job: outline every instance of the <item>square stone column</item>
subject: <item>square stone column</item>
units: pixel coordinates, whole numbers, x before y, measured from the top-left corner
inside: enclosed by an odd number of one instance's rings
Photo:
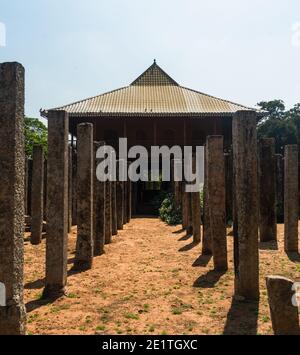
[[[74,270],[86,270],[92,268],[94,252],[94,241],[93,218],[94,198],[93,194],[94,190],[94,154],[93,129],[93,125],[89,123],[83,123],[78,125],[77,130],[77,212],[77,235],[76,252],[74,266]]]
[[[69,234],[71,232],[73,223],[72,222],[72,200],[73,194],[72,196],[73,186],[73,167],[72,148],[69,144],[68,151],[68,158],[69,162],[68,169],[68,230]]]
[[[33,162],[32,185],[31,194],[32,198],[31,211],[31,245],[38,245],[41,243],[42,239],[43,222],[44,212],[43,213],[44,205],[44,152],[42,146],[33,146]]]
[[[209,212],[211,233],[212,239],[212,248],[214,263],[215,271],[226,271],[228,268],[227,253],[226,220],[226,210],[225,175],[225,161],[223,147],[223,136],[209,136],[207,139],[207,169],[209,208],[208,206]]]
[[[94,145],[95,168],[94,169],[94,229],[94,256],[99,256],[105,253],[104,247],[105,243],[105,182],[98,181],[96,174],[96,170],[97,166],[100,161],[96,158],[97,150],[105,143],[95,142]]]
[[[48,111],[48,154],[47,177],[47,225],[46,248],[46,283],[44,293],[44,297],[58,297],[64,295],[67,282],[68,241],[68,139],[69,119],[68,114],[64,111]]]
[[[126,193],[127,199],[126,201],[127,205],[127,223],[130,223],[132,216],[132,183],[128,178],[127,184],[126,182],[127,195]]]
[[[116,181],[112,181],[111,184],[111,196],[112,202],[111,200],[112,206],[112,235],[115,236],[118,234],[117,215],[117,185]]]
[[[284,189],[284,218],[285,230],[284,234],[285,238],[285,252],[298,252],[299,246],[298,235],[299,205],[298,201],[299,197],[298,176],[298,145],[289,145],[285,147],[285,166]]]
[[[237,223],[238,238],[235,238],[235,256],[235,268],[236,272],[235,283],[235,294],[249,300],[259,300],[259,264],[258,241],[258,167],[257,140],[257,115],[255,111],[238,111],[233,118],[233,148],[234,170],[235,198],[235,206],[236,220],[233,222]]]
[[[111,195],[112,191],[111,181],[106,181],[105,186],[105,196],[106,194],[105,201],[105,244],[109,244],[112,243],[112,202]]]
[[[204,182],[204,213],[203,230],[203,234],[202,253],[204,255],[212,255],[212,235],[210,219],[209,204],[208,183],[208,173],[207,156],[208,152],[207,148],[207,144],[205,147],[205,157],[204,155],[205,162],[204,167],[205,171],[204,176],[205,181]]]
[[[277,241],[277,229],[276,206],[276,171],[275,148],[275,139],[266,138],[260,140],[259,145],[260,154],[259,159],[259,164],[260,168],[259,171],[260,205],[259,223],[260,237],[260,242]]]
[[[23,275],[24,261],[24,175],[25,168],[24,123],[24,69],[22,65],[18,63],[4,63],[0,65],[0,206],[0,275],[1,291],[5,293],[4,297],[6,302],[5,306],[0,307],[0,335],[24,335],[26,331],[26,312],[23,297],[23,287],[24,279]],[[5,353],[4,348],[1,352]]]
[[[117,213],[117,226],[118,230],[123,230],[124,220],[124,193],[123,189],[124,185],[122,181],[117,181],[116,192]],[[118,169],[120,166],[120,160],[118,163]]]
[[[191,193],[192,214],[192,219],[193,237],[193,241],[196,245],[197,244],[201,242],[202,233],[201,228],[201,208],[200,191],[193,193]],[[195,172],[196,170],[196,159],[194,156],[193,161],[193,168]],[[175,187],[176,189],[176,184]]]

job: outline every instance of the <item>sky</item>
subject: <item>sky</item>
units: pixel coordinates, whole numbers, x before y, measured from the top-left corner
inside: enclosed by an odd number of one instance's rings
[[[93,96],[128,85],[156,60],[159,65],[181,85],[212,95],[253,107],[262,100],[283,99],[289,108],[300,101],[300,0],[292,0],[141,0],[0,0],[0,62],[17,61],[23,64],[26,70],[26,115],[39,118],[39,110],[56,107]]]

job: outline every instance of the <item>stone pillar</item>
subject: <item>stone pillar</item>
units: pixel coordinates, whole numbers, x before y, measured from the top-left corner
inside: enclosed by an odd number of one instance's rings
[[[182,195],[182,204],[181,202],[182,208],[182,227],[185,231],[188,227],[188,208],[187,195],[185,189],[185,183],[183,182],[181,183],[182,189],[181,191]]]
[[[127,223],[130,223],[132,216],[132,184],[129,178],[126,184],[127,192],[127,202],[126,200],[127,206]]]
[[[33,161],[32,159],[28,159],[28,182],[27,199],[27,210],[29,215],[31,215],[31,200],[32,182],[32,177]]]
[[[73,147],[72,156],[72,177],[73,175],[72,182],[72,223],[73,225],[77,225],[77,152]]]
[[[43,195],[44,205],[44,221],[48,220],[47,219],[47,161],[48,160],[44,159],[44,191]]]
[[[257,147],[257,134],[256,130],[257,122],[257,116],[255,111],[238,111],[233,118],[233,148],[234,170],[236,211],[237,221],[238,238],[234,241],[238,243],[238,257],[235,261],[239,265],[235,265],[236,269],[235,286],[235,294],[249,300],[255,300],[259,299],[259,264],[258,241],[258,170]]]
[[[227,223],[231,221],[232,223],[233,219],[233,163],[232,159],[233,159],[232,155],[232,151],[229,151],[231,152],[225,154],[225,170],[226,198],[226,221]]]
[[[272,324],[275,335],[300,335],[299,320],[298,307],[292,303],[296,300],[295,290],[293,290],[294,282],[286,278],[278,276],[268,276],[266,280],[269,302]]]
[[[43,199],[44,195],[44,152],[42,146],[33,146],[33,162],[32,185],[31,194],[32,198],[31,214],[31,245],[38,245],[42,242],[43,219],[44,215],[43,211],[44,205]]]
[[[72,152],[72,148],[73,147],[69,146],[69,153],[68,157],[69,161],[68,172],[68,232],[70,233],[72,229],[72,193],[73,189],[72,185],[73,175],[73,165]]]
[[[198,245],[201,241],[201,208],[200,191],[191,194],[192,217],[193,238],[193,242]],[[194,156],[193,161],[193,170],[196,171],[196,159]],[[175,187],[176,189],[176,184]]]
[[[48,158],[47,181],[47,226],[46,249],[46,283],[44,293],[44,298],[64,295],[67,281],[68,242],[68,147],[68,140],[69,118],[65,111],[48,111]]]
[[[74,266],[74,270],[86,270],[92,268],[93,260],[94,241],[93,220],[93,210],[94,204],[93,197],[94,169],[93,124],[88,123],[78,124],[77,131],[77,212],[77,235],[76,252]]]
[[[124,194],[123,187],[124,185],[122,181],[117,181],[116,188],[116,193],[117,213],[117,226],[118,230],[123,230],[123,229],[124,221],[123,223],[124,217]],[[120,162],[118,162],[118,169],[120,166]]]
[[[112,181],[111,184],[111,188],[112,208],[112,235],[115,236],[118,234],[117,215],[117,185],[116,181]]]
[[[28,214],[28,176],[29,164],[28,160],[29,160],[26,156],[25,158],[25,166],[24,173],[25,171],[24,186],[24,211],[26,217]]]
[[[109,181],[108,180],[105,184],[105,196],[106,194],[105,203],[105,244],[109,244],[112,243],[112,216],[111,197],[111,182]]]
[[[95,142],[94,145],[95,168],[94,169],[94,256],[99,256],[104,254],[105,236],[105,183],[98,180],[96,174],[96,168],[99,162],[96,157],[97,151],[104,143]]]
[[[284,218],[285,230],[284,234],[285,238],[285,252],[298,252],[298,212],[299,214],[298,205],[298,145],[289,145],[285,147],[285,168],[284,191]]]
[[[124,197],[123,201],[124,205],[123,210],[124,215],[123,216],[123,224],[126,225],[128,220],[128,215],[127,206],[128,208],[127,199],[127,193],[128,195],[127,186],[127,182],[123,182],[123,189]]]
[[[201,207],[200,192],[195,192],[197,193],[192,193],[192,208],[193,228],[193,239],[195,244],[197,244],[201,242]]]
[[[264,138],[260,140],[259,145],[260,154],[259,155],[259,190],[260,188],[259,201],[260,210],[259,217],[260,242],[277,241],[277,229],[276,206],[276,172],[275,149],[275,139]]]
[[[227,253],[226,220],[226,211],[225,176],[225,162],[223,148],[223,136],[209,136],[207,140],[207,163],[208,185],[209,207],[209,212],[212,240],[212,248],[215,270],[220,271],[226,271],[228,268]]]
[[[25,168],[24,143],[24,67],[17,63],[4,63],[0,65],[0,202],[1,206],[0,211],[0,282],[6,287],[6,292],[5,296],[6,306],[0,306],[0,335],[24,335],[26,331],[26,312],[23,299],[23,277],[24,251],[23,247],[24,235],[24,172]]]
[[[283,218],[284,212],[284,163],[283,156],[280,154],[276,154],[276,191],[277,211],[277,216],[279,224],[284,222],[284,216]]]
[[[207,145],[205,148],[205,158],[204,156],[205,162],[205,170],[204,179],[205,177],[204,186],[204,214],[203,233],[203,237],[202,254],[205,255],[212,255],[212,235],[210,219],[209,209],[209,205],[208,184],[208,176],[207,155]]]

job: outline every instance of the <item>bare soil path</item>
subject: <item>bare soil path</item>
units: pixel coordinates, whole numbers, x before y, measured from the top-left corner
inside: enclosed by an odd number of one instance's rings
[[[31,246],[29,242],[25,241],[25,298],[28,314],[28,334],[151,334],[272,334],[264,277],[269,274],[279,274],[295,279],[300,277],[300,258],[298,254],[287,257],[283,251],[283,226],[279,224],[279,241],[278,246],[271,242],[261,245],[260,257],[261,283],[261,299],[259,304],[232,301],[234,281],[232,243],[232,237],[228,235],[230,269],[225,275],[213,271],[212,259],[201,256],[201,245],[191,245],[192,239],[186,237],[180,226],[168,227],[158,219],[136,218],[120,232],[111,245],[107,246],[105,255],[95,258],[93,270],[87,272],[74,274],[71,271],[68,279],[68,296],[51,302],[40,299],[44,283],[45,241],[38,247]],[[76,236],[76,227],[69,238],[69,269],[71,269],[74,255]]]

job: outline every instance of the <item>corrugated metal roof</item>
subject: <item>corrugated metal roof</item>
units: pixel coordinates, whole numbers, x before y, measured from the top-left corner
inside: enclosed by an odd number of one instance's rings
[[[129,86],[81,101],[54,109],[55,110],[65,110],[72,116],[155,116],[190,115],[195,116],[212,115],[225,116],[230,115],[239,110],[254,110],[250,108],[238,104],[211,96],[180,86],[154,62],[154,64]]]

